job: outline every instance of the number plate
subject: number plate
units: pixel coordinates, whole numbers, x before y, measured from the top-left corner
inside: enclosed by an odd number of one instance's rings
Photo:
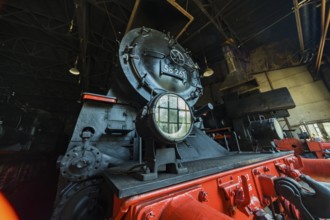
[[[178,68],[171,65],[166,64],[162,64],[161,73],[162,74],[174,77],[175,78],[182,80],[184,82],[186,82],[187,78],[187,72],[186,70],[182,68]]]

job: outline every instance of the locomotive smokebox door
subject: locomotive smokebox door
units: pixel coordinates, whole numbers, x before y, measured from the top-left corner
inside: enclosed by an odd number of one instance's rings
[[[199,68],[197,64],[193,62],[188,52],[180,45],[168,34],[163,33],[156,30],[145,28],[140,28],[132,30],[125,35],[120,44],[119,53],[120,63],[124,74],[118,74],[117,80],[121,88],[127,88],[126,85],[130,85],[129,90],[124,91],[131,97],[136,97],[138,92],[138,98],[145,103],[151,100],[152,97],[160,93],[167,92],[172,92],[178,94],[186,100],[190,106],[194,105],[202,94],[202,87],[199,75]]]

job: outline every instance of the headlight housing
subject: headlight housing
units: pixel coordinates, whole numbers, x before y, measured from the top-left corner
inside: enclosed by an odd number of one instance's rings
[[[140,136],[145,139],[154,139],[161,142],[166,143],[176,143],[184,140],[190,133],[193,127],[193,116],[192,111],[190,107],[186,101],[180,96],[174,93],[162,93],[153,98],[144,108],[142,112],[137,116],[136,125],[137,130]]]

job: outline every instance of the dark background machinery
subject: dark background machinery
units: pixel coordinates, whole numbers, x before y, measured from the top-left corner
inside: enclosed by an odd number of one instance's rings
[[[270,151],[275,150],[275,145],[273,144],[274,149],[270,149],[270,143],[275,139],[280,140],[288,136],[283,130],[277,119],[289,117],[289,113],[287,110],[295,107],[295,104],[287,88],[282,88],[262,93],[255,92],[251,94],[246,94],[242,97],[234,93],[226,96],[224,104],[217,104],[212,112],[203,117],[205,122],[204,125],[208,134],[213,137],[230,150],[247,150],[258,151],[264,148],[268,148]],[[240,149],[236,149],[238,145]]]
[[[0,107],[0,145],[2,150],[13,151],[51,151],[58,150],[55,146],[61,135],[60,131],[64,125],[55,116],[50,113],[40,109],[36,109],[28,105],[25,105],[16,99],[15,93],[8,88],[4,88],[1,92],[0,99],[1,106]]]
[[[32,219],[36,216],[41,219],[49,217],[49,212],[52,208],[52,204],[56,191],[56,184],[57,178],[56,165],[57,155],[66,149],[62,146],[67,144],[67,139],[63,133],[64,126],[62,121],[57,117],[50,113],[40,109],[36,109],[17,100],[14,92],[8,88],[2,88],[0,95],[0,158],[1,162],[0,169],[0,189],[15,207],[17,213],[24,219]],[[33,206],[27,205],[31,200],[35,201]]]

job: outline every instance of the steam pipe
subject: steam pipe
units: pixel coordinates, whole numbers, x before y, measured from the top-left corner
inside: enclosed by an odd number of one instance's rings
[[[187,194],[184,194],[179,196],[175,198],[168,204],[164,210],[161,215],[160,220],[175,219],[183,219],[198,220],[202,219],[215,220],[223,219],[221,220],[234,220],[230,216],[226,215],[207,205],[198,201],[191,196]]]
[[[126,28],[125,33],[126,33],[130,30],[134,20],[135,19],[137,10],[140,4],[140,1],[142,0],[136,0],[131,14],[129,21]]]
[[[298,34],[299,42],[300,46],[300,50],[303,51],[304,51],[304,41],[303,37],[301,21],[300,16],[299,8],[298,4],[298,0],[293,0],[294,9],[295,13],[296,22]]]
[[[330,180],[330,160],[328,159],[317,159],[303,158],[299,157],[300,161],[302,164],[303,169],[303,173],[306,175],[308,175],[315,179],[319,181],[325,182],[329,182]]]
[[[192,22],[194,19],[194,17],[190,14],[175,1],[177,0],[167,0],[167,2],[177,9],[179,11],[189,19],[189,20],[187,23],[179,33],[176,37],[175,39],[177,40],[188,27]],[[134,20],[136,16],[137,10],[140,4],[141,0],[136,0],[128,23],[126,29],[125,33],[127,33],[131,28]]]
[[[318,58],[316,62],[315,72],[315,76],[317,77],[320,67],[322,59],[323,52],[325,43],[326,37],[328,31],[330,20],[330,9],[329,9],[324,31],[321,37],[318,53]]]
[[[315,69],[315,74],[317,77],[318,71],[317,69],[319,68],[318,65],[320,58],[321,53],[319,52],[321,51],[322,39],[323,36],[326,35],[325,30],[326,26],[325,21],[325,12],[326,4],[326,0],[322,0],[321,9],[321,38],[320,42],[319,49],[316,60]]]
[[[168,4],[169,3],[184,15],[190,20],[187,23],[179,33],[176,37],[175,39],[177,40],[188,27],[193,21],[194,19],[194,17],[190,14],[177,3],[176,0],[167,0]]]

